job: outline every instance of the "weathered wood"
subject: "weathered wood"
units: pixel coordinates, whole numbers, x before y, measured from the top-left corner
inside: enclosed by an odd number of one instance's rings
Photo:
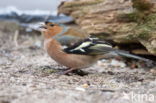
[[[152,54],[156,55],[156,0],[72,0],[74,1],[69,1],[62,3],[59,7],[59,12],[68,15],[72,16],[75,20],[76,23],[84,30],[89,34],[102,34],[105,39],[111,40],[117,43],[140,43],[147,48],[148,51]]]

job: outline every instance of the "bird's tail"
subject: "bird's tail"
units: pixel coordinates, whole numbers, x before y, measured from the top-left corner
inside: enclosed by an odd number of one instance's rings
[[[131,54],[128,52],[120,50],[115,50],[114,52],[119,55],[122,56],[124,56],[130,58],[141,60],[147,62],[152,61],[150,60],[136,55]]]
[[[111,47],[107,47],[104,45],[101,46],[102,45],[90,47],[92,50],[93,51],[94,49],[94,53],[99,54],[105,54],[103,55],[107,54],[108,57],[111,56],[109,57],[119,55],[120,56],[124,56],[124,57],[136,59],[141,60],[146,62],[150,62],[148,61],[153,62],[152,60],[144,58],[145,57],[142,57],[135,55],[132,54],[127,51],[121,50],[116,49]]]

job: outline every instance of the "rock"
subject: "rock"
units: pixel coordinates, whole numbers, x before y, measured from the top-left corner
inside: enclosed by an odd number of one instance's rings
[[[75,0],[71,1],[67,1],[62,3],[59,7],[59,13],[63,13],[67,15],[72,16],[77,24],[84,30],[89,34],[94,34],[103,38],[106,40],[109,40],[114,42],[117,44],[125,44],[128,46],[131,44],[141,45],[145,47],[148,51],[151,55],[156,55],[156,5],[156,1],[154,0]]]

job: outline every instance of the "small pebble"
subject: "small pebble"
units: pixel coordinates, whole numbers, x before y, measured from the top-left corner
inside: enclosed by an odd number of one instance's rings
[[[74,89],[80,91],[84,92],[87,91],[83,88],[81,87],[77,87]]]
[[[151,69],[150,72],[154,75],[156,75],[156,69]]]
[[[88,88],[89,86],[89,85],[85,83],[85,84],[82,85],[83,88]]]

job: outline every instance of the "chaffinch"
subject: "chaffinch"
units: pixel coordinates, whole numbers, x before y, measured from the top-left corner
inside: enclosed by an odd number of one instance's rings
[[[65,66],[69,69],[62,74],[66,74],[74,70],[79,69],[86,68],[92,65],[98,61],[98,60],[112,56],[114,56],[118,55],[127,57],[141,60],[145,61],[149,61],[150,60],[134,55],[133,55],[125,51],[116,49],[111,46],[112,45],[104,41],[102,41],[97,38],[93,38],[89,37],[82,33],[66,26],[50,22],[45,22],[45,24],[41,26],[41,31],[44,36],[44,47],[50,57],[60,64]]]

